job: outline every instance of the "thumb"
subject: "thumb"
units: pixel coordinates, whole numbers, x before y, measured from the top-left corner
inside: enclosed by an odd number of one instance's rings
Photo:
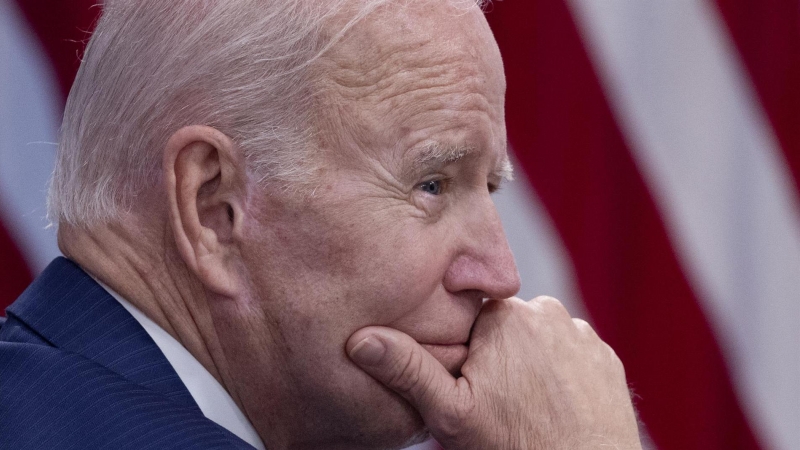
[[[409,336],[397,330],[384,327],[367,327],[358,331],[351,336],[346,345],[347,352],[353,362],[370,375],[400,395],[415,407],[426,422],[452,410],[454,401],[458,398],[457,393],[458,387],[456,379],[432,355]]]

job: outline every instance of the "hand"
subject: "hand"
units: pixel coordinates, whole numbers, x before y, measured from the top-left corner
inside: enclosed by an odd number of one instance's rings
[[[585,321],[572,318],[556,299],[540,297],[526,303],[518,299],[492,300],[485,303],[473,327],[468,357],[462,368],[462,376],[456,379],[429,353],[408,335],[390,328],[368,327],[355,332],[347,342],[347,351],[353,361],[373,377],[402,396],[418,410],[433,436],[447,449],[641,449],[634,410],[631,402],[622,364],[612,349],[602,341]]]

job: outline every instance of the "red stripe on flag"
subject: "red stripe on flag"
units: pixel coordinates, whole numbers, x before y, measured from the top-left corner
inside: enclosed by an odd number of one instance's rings
[[[717,5],[728,27],[768,117],[775,131],[795,180],[796,186],[800,192],[800,0],[716,0]]]
[[[759,449],[758,445],[736,397],[719,346],[677,260],[658,211],[622,137],[565,2],[561,1],[533,0],[525,2],[496,2],[488,15],[505,59],[508,86],[506,115],[510,141],[525,172],[549,212],[572,259],[583,299],[602,337],[617,351],[626,367],[628,378],[639,398],[636,404],[654,442],[662,449],[700,450],[721,449]]]
[[[31,272],[28,267],[20,252],[10,237],[2,223],[0,223],[0,266],[0,308],[0,315],[4,315],[5,308],[11,304],[23,291],[32,279]]]
[[[17,5],[40,40],[54,68],[64,98],[66,98],[80,64],[80,57],[89,38],[101,11],[98,0],[71,0],[67,2],[44,0],[17,0]]]

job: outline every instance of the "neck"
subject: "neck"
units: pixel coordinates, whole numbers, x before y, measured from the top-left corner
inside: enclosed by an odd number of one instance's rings
[[[64,255],[79,265],[87,272],[104,283],[140,310],[184,346],[226,389],[241,409],[241,402],[232,387],[226,368],[225,360],[208,307],[206,293],[199,282],[193,279],[174,248],[171,232],[167,226],[154,227],[139,223],[136,217],[125,219],[125,226],[115,223],[84,229],[63,224],[59,225],[58,236],[59,247]]]

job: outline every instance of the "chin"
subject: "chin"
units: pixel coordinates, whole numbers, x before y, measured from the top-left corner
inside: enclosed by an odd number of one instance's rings
[[[420,416],[414,408],[402,398],[370,379],[371,385],[345,398],[337,398],[338,405],[328,404],[338,409],[339,433],[343,438],[340,442],[344,445],[334,447],[346,449],[400,449],[424,441],[429,435]]]
[[[393,393],[385,392],[384,395],[390,398],[370,405],[361,410],[358,419],[359,425],[354,426],[361,449],[400,449],[424,441],[429,435],[419,414],[404,400]]]
[[[397,406],[402,409],[397,410],[394,417],[386,417],[385,425],[392,424],[392,426],[383,426],[383,435],[387,438],[381,448],[401,449],[422,442],[428,438],[429,434],[419,414],[406,402],[398,397],[397,400]],[[377,442],[377,436],[374,436]]]

